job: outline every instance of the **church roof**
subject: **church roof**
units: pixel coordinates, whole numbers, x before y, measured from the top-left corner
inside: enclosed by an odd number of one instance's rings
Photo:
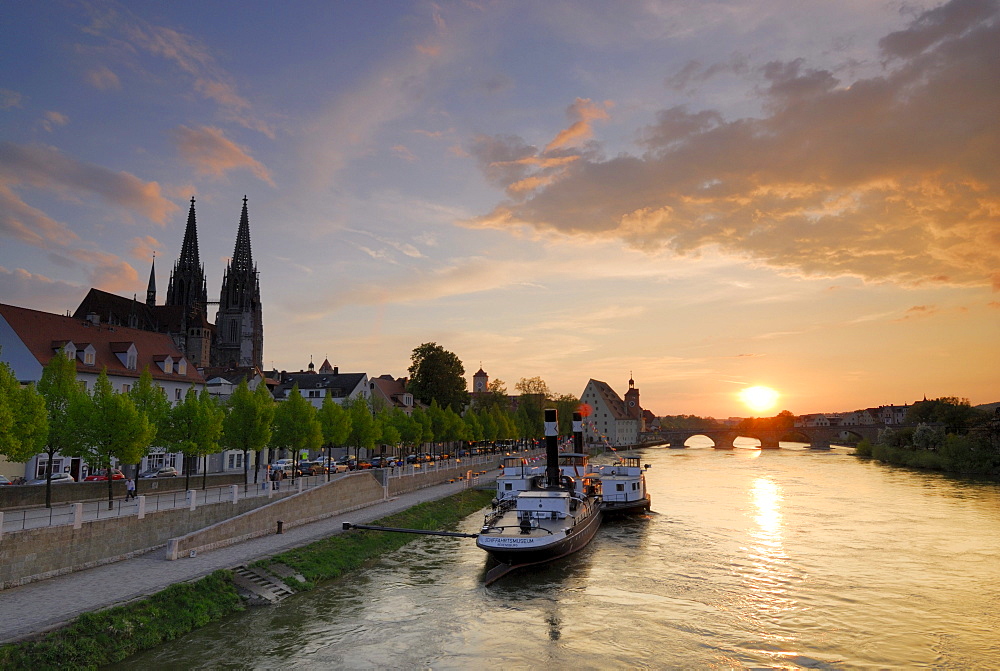
[[[79,320],[85,320],[90,313],[95,314],[102,323],[116,326],[132,326],[136,328],[152,331],[161,331],[157,317],[149,306],[132,298],[128,298],[97,289],[91,288],[79,306],[73,314],[73,318]]]

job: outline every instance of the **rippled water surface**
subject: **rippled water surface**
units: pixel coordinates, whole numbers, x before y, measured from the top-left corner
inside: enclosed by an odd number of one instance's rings
[[[423,536],[366,571],[271,607],[255,609],[128,661],[122,668],[316,668],[553,669],[662,668],[1000,668],[1000,486],[966,482],[859,461],[843,448],[820,452],[788,446],[780,450],[649,449],[643,452],[654,513],[646,517],[605,523],[589,547],[565,561],[506,577],[488,588],[481,585],[486,556],[469,540]],[[481,517],[468,518],[463,530],[477,531]]]

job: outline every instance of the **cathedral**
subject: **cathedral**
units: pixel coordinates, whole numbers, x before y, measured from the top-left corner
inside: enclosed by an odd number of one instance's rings
[[[218,301],[209,301],[204,268],[199,256],[194,198],[192,198],[180,255],[171,272],[164,305],[156,305],[155,257],[151,268],[145,303],[92,288],[74,314],[74,318],[96,320],[109,324],[169,333],[188,361],[199,368],[263,368],[263,324],[258,271],[252,258],[247,201],[244,197],[233,257],[225,269]],[[209,306],[218,306],[214,323],[209,320]]]

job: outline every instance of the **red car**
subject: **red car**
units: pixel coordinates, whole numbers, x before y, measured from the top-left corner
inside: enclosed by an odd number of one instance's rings
[[[96,473],[89,475],[83,479],[85,482],[96,481],[107,481],[107,477],[106,468]],[[121,470],[113,469],[112,472],[112,480],[123,480],[125,477]]]

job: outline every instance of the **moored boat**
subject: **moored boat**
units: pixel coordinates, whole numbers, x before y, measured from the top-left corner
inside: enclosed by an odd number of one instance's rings
[[[602,510],[605,515],[614,515],[635,514],[649,512],[651,505],[651,499],[647,490],[643,467],[639,457],[627,456],[619,457],[617,463],[609,465],[590,465],[591,473],[602,482]]]
[[[547,562],[576,552],[588,544],[601,524],[602,513],[599,505],[601,481],[588,473],[585,454],[563,453],[561,462],[556,439],[558,429],[555,409],[545,409],[546,465],[543,473],[529,472],[520,480],[511,480],[512,487],[518,482],[525,487],[512,496],[499,496],[493,510],[487,515],[476,541],[478,546],[501,565],[489,573],[487,582],[517,567]]]

